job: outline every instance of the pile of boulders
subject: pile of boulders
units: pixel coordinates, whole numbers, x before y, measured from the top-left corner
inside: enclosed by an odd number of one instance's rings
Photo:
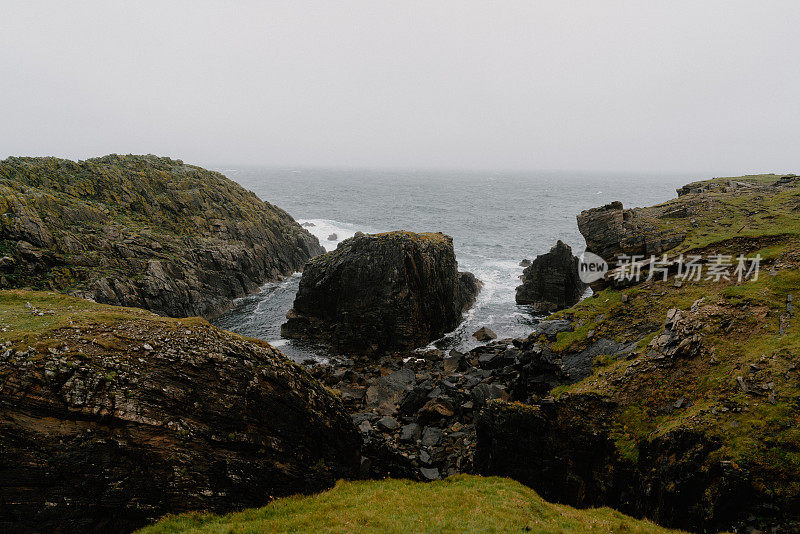
[[[529,338],[492,340],[465,353],[454,350],[447,352],[437,349],[388,355],[376,362],[374,357],[338,358],[324,364],[312,365],[310,372],[327,385],[338,390],[365,442],[364,455],[371,464],[362,466],[362,476],[378,477],[388,475],[433,480],[457,473],[472,472],[476,440],[475,422],[478,412],[494,399],[530,401],[545,398],[554,386],[567,382],[570,378],[562,369],[562,362],[538,342],[536,334]],[[571,329],[569,321],[542,321],[538,330],[550,338],[558,332]]]

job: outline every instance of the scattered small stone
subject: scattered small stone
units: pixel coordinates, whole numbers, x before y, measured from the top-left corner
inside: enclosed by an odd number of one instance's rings
[[[358,425],[359,431],[363,433],[367,433],[371,431],[372,430],[372,426],[370,422],[368,420],[364,420]]]
[[[441,477],[438,468],[420,468],[420,472],[425,479],[433,481],[434,480],[439,480]]]
[[[426,427],[422,434],[421,442],[423,446],[434,446],[438,445],[441,441],[443,434],[442,430],[434,427]]]
[[[737,381],[742,392],[748,393],[749,389],[743,377],[741,376],[737,376]]]
[[[394,430],[400,427],[398,421],[393,417],[389,416],[385,416],[380,419],[376,423],[378,427],[387,430]]]
[[[419,424],[415,423],[410,423],[402,427],[401,432],[399,439],[404,442],[415,442],[421,438],[421,428]]]

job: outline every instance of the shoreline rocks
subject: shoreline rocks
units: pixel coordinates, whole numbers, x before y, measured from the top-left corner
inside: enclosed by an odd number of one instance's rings
[[[374,353],[383,351],[415,348],[438,338],[452,330],[461,322],[463,314],[473,303],[481,285],[472,274],[458,271],[451,237],[442,234],[401,232],[371,235],[362,234],[343,241],[336,250],[315,258],[307,264],[293,305],[281,330],[283,337],[321,341],[328,344],[336,351]]]
[[[570,247],[559,240],[548,253],[540,255],[523,271],[522,284],[516,288],[516,303],[522,305],[532,305],[535,312],[551,312],[566,308],[578,302],[586,289],[586,285],[580,280],[578,272],[578,258],[573,255]]]

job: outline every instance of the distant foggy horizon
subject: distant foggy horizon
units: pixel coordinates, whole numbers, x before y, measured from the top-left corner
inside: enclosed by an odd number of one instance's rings
[[[154,154],[213,169],[245,167],[409,170],[413,171],[665,174],[705,177],[769,173],[800,173],[800,59],[796,47],[800,16],[800,2],[775,0],[758,3],[717,0],[702,2],[639,3],[635,2],[370,2],[366,1],[196,2],[4,2],[0,28],[0,160],[10,156],[55,156],[77,160],[110,154]]]

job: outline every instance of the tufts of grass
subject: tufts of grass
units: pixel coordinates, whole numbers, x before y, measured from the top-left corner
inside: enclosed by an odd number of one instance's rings
[[[264,507],[221,516],[201,513],[191,513],[167,517],[155,524],[140,530],[139,534],[193,533],[198,534],[293,532],[335,533],[342,532],[387,533],[422,532],[518,532],[551,533],[617,532],[648,533],[675,532],[646,521],[633,519],[609,508],[577,510],[572,507],[548,503],[529,488],[506,478],[461,475],[431,483],[421,483],[404,480],[389,479],[381,481],[340,482],[331,490],[312,496],[297,496],[277,500]]]

